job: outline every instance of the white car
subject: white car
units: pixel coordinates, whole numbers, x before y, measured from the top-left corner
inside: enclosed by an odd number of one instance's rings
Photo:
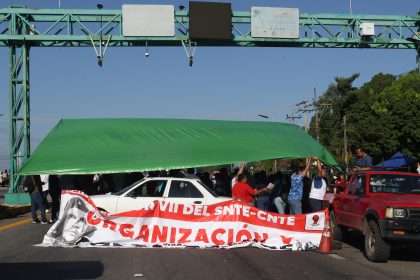
[[[138,209],[146,207],[154,201],[168,201],[181,204],[198,204],[207,205],[219,203],[225,201],[231,200],[233,198],[225,197],[219,197],[198,179],[177,178],[167,177],[147,177],[117,192],[101,195],[94,195],[90,197],[99,210],[111,213],[119,213]]]

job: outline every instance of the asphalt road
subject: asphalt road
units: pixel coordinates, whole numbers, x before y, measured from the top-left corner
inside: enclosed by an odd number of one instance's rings
[[[386,263],[372,263],[366,260],[361,251],[361,236],[357,234],[351,234],[348,242],[343,244],[343,248],[330,255],[321,254],[314,252],[272,251],[251,248],[233,249],[165,249],[159,248],[151,249],[135,248],[131,249],[115,248],[47,248],[32,246],[42,242],[43,236],[51,225],[31,224],[30,214],[12,219],[0,220],[0,279],[163,279],[316,279],[420,279],[420,247],[400,248],[393,251],[390,260]]]

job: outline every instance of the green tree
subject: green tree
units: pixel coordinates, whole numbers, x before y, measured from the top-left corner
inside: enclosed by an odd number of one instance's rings
[[[370,81],[359,88],[355,88],[352,84],[360,75],[355,74],[347,78],[337,77],[334,82],[320,98],[321,103],[331,103],[330,107],[322,113],[319,124],[320,130],[320,142],[332,152],[338,162],[343,163],[343,116],[347,117],[347,129],[348,147],[350,151],[354,151],[357,147],[364,147],[374,158],[375,163],[392,156],[397,150],[420,159],[420,130],[416,121],[416,116],[420,109],[420,78],[417,73],[413,72],[402,76],[397,77],[387,74],[377,74]],[[315,136],[315,119],[313,116],[310,127],[310,133]]]
[[[396,79],[391,85],[380,92],[371,106],[378,119],[378,123],[385,134],[385,138],[379,140],[377,144],[379,148],[383,151],[383,155],[387,157],[397,151],[401,151],[409,156],[420,158],[420,129],[417,123],[416,115],[418,115],[420,108],[420,77],[417,73],[413,72]]]

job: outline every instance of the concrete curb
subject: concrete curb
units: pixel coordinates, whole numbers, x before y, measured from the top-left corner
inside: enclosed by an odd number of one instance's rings
[[[2,204],[4,205],[0,205],[0,219],[13,218],[19,215],[25,214],[31,211],[31,205],[14,206],[6,205]]]

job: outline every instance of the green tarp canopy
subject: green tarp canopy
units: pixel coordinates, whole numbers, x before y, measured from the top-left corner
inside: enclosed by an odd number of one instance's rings
[[[298,126],[289,124],[274,122],[226,121],[202,120],[156,119],[62,119],[50,132],[17,174],[23,175],[46,174],[78,174],[115,173],[172,169],[228,164],[245,161],[249,162],[262,160],[282,158],[303,158],[307,156],[318,156],[320,160],[329,165],[337,165],[330,153],[321,145]]]

